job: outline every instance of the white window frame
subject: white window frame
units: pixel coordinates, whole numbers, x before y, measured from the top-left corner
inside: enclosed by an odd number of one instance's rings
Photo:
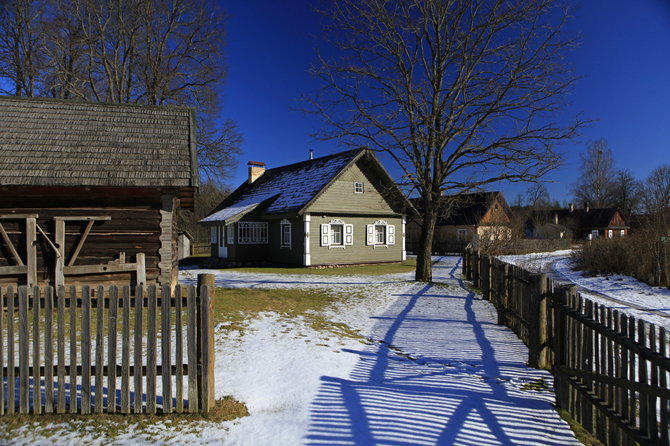
[[[291,248],[292,244],[292,233],[291,235],[292,227],[291,223],[288,219],[283,219],[280,223],[280,248]],[[284,231],[289,230],[286,232]]]
[[[371,224],[366,225],[366,245],[375,247],[386,247],[390,246],[395,245],[395,238],[396,236],[395,225],[391,225],[383,220],[379,220]],[[377,237],[378,233],[376,228],[380,226],[384,227],[383,231],[385,235],[383,242],[378,242]]]
[[[354,193],[357,194],[363,194],[364,192],[364,183],[359,181],[356,181],[353,183],[354,187]]]
[[[340,248],[344,249],[348,246],[353,246],[353,224],[346,224],[342,219],[334,219],[328,223],[320,225],[320,246],[330,248]],[[342,226],[342,243],[334,243],[332,230],[334,226]]]
[[[612,239],[613,237],[613,230],[611,229],[609,229],[607,234],[609,239]]]
[[[623,238],[625,237],[625,230],[621,229],[623,230],[620,230],[620,237]]]
[[[600,235],[598,230],[592,230],[590,236],[590,240],[598,239]]]
[[[237,222],[238,229],[237,233],[238,240],[238,244],[244,245],[257,244],[268,244],[268,226],[267,222]]]
[[[224,246],[224,226],[225,225],[221,224],[217,226],[218,230],[218,245],[220,248]]]

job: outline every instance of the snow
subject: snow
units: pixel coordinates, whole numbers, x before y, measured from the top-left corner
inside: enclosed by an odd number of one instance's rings
[[[552,377],[548,372],[526,367],[528,350],[510,330],[496,324],[495,308],[472,292],[460,278],[460,258],[446,256],[434,266],[434,277],[438,284],[421,284],[408,281],[410,274],[383,276],[326,276],[278,275],[215,271],[217,286],[311,288],[342,297],[325,312],[328,320],[345,323],[363,336],[344,336],[325,330],[316,330],[306,317],[291,318],[268,311],[246,321],[241,331],[218,326],[215,333],[216,351],[216,397],[231,395],[248,406],[250,416],[223,423],[204,422],[181,429],[159,423],[148,431],[129,429],[112,440],[84,430],[74,432],[65,429],[47,434],[26,427],[12,441],[17,444],[78,444],[82,442],[93,444],[212,444],[232,445],[407,444],[427,445],[436,444],[473,445],[519,444],[550,445],[580,444],[553,408]],[[191,282],[201,270],[182,271],[182,282]]]
[[[257,199],[257,201],[250,203],[238,203],[234,206],[227,207],[204,218],[199,221],[200,223],[213,222],[223,222],[234,217],[241,216],[249,212],[257,207],[263,200]]]
[[[552,278],[561,282],[573,283],[579,287],[579,291],[583,296],[600,304],[604,304],[619,311],[654,324],[667,330],[670,328],[670,289],[659,287],[653,287],[628,276],[618,275],[595,276],[595,277],[586,276],[580,271],[573,270],[570,257],[572,252],[568,250],[549,253],[541,253],[512,256],[499,256],[501,260],[525,267],[535,272],[544,272],[549,274]],[[616,301],[609,300],[608,297]]]

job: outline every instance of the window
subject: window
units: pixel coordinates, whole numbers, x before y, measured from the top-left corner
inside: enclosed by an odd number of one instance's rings
[[[267,244],[268,239],[267,236],[267,222],[238,222],[238,244]]]
[[[362,182],[354,182],[354,193],[358,194],[362,194],[364,191],[364,183]]]
[[[280,222],[281,238],[281,247],[291,248],[291,223],[285,219]]]
[[[625,230],[620,230],[620,237],[623,238],[625,237]]]
[[[459,242],[463,242],[467,241],[467,229],[457,229],[457,241]]]
[[[218,226],[218,230],[219,234],[218,235],[219,247],[223,247],[224,245],[224,227],[225,226],[222,225]]]
[[[321,224],[321,246],[332,248],[344,248],[353,245],[353,224],[346,224],[342,219],[335,219],[326,224]]]
[[[227,244],[230,245],[234,245],[235,243],[234,223],[231,224],[226,226],[227,238]]]
[[[613,230],[608,230],[608,238],[611,239],[613,238]]]
[[[599,238],[599,231],[597,230],[592,230],[591,233],[590,240]]]
[[[395,226],[387,224],[387,222],[382,220],[377,220],[374,224],[366,225],[366,244],[372,246],[387,246],[395,244]]]

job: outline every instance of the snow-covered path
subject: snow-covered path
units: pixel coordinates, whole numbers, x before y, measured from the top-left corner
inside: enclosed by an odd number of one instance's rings
[[[305,440],[309,445],[326,444],[402,444],[515,445],[524,444],[553,445],[580,444],[552,407],[553,393],[532,383],[552,385],[551,374],[524,365],[528,350],[510,330],[497,325],[493,307],[468,291],[460,278],[459,258],[445,258],[434,266],[434,278],[439,285],[416,284],[403,294],[382,314],[378,315],[371,336],[375,341],[365,349],[350,352],[358,355],[358,361],[347,379],[322,375],[319,391],[311,406],[311,421]]]

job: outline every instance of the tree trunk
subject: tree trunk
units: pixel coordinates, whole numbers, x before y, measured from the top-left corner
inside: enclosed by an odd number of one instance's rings
[[[433,241],[437,215],[434,208],[431,206],[426,209],[424,213],[418,250],[415,276],[415,280],[419,282],[432,282],[432,262],[431,258]]]

